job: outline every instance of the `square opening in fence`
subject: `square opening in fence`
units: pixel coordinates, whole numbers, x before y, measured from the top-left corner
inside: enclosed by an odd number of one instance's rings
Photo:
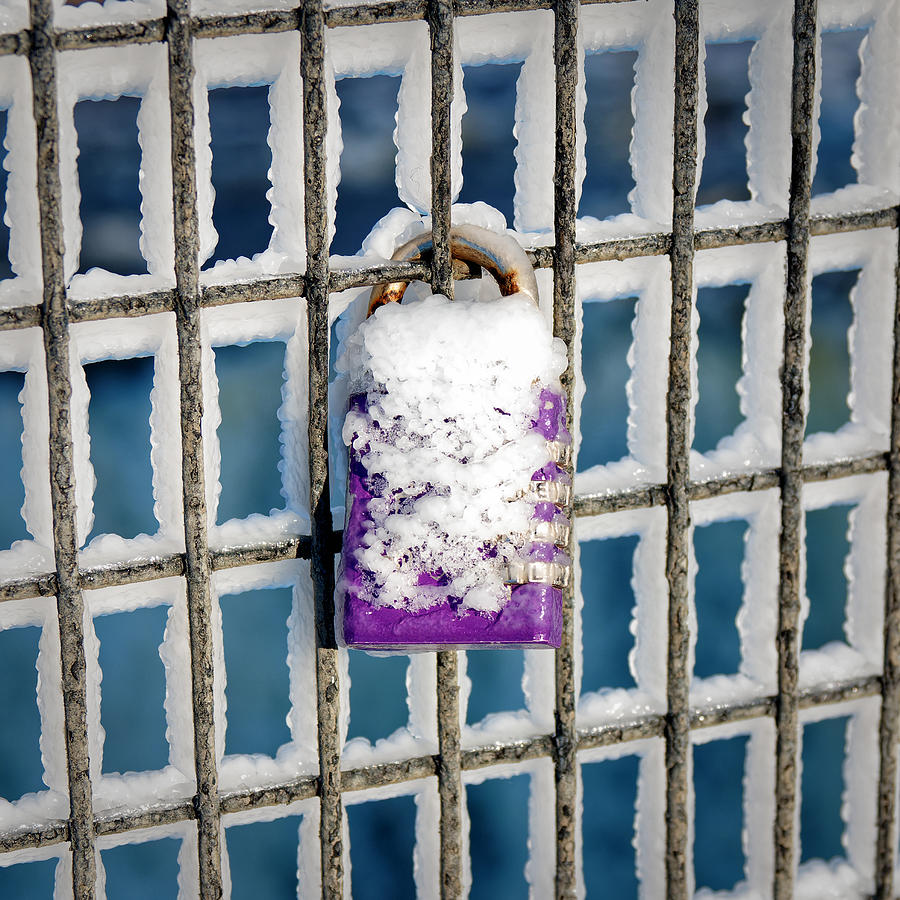
[[[748,132],[746,98],[750,90],[749,73],[749,57],[754,43],[746,41],[738,43],[707,43],[705,64],[707,109],[703,125],[705,129],[705,152],[697,194],[697,205],[710,204],[723,199],[735,201],[749,200],[746,143]]]
[[[0,897],[22,900],[46,900],[54,895],[55,874],[58,859],[51,859],[8,865],[0,865]]]
[[[169,607],[162,605],[98,616],[93,619],[95,633],[99,641],[99,664],[103,677],[101,688],[101,724],[105,733],[103,748],[103,772],[121,772],[163,769],[168,763],[165,709],[166,682],[164,666],[159,654],[165,631]]]
[[[89,409],[90,455],[96,481],[93,496],[93,526],[88,540],[100,534],[110,533],[132,538],[141,533],[154,534],[159,528],[154,513],[153,477],[151,462],[151,436],[149,423],[154,372],[154,357],[142,357],[119,360],[107,360],[83,366],[90,397]]]
[[[211,178],[215,196],[212,214],[213,223],[218,239],[214,250],[207,263],[207,268],[218,261],[252,256],[268,248],[274,226],[269,222],[271,207],[267,194],[271,187],[269,172],[272,164],[272,152],[268,143],[270,119],[268,85],[220,88],[209,91],[209,119],[212,160]]]
[[[721,674],[737,674],[741,661],[740,637],[735,620],[742,606],[743,594],[742,570],[747,522],[743,520],[715,522],[693,530],[694,553],[697,563],[694,591],[697,625],[694,672],[695,677],[704,678]]]
[[[263,753],[274,757],[279,747],[290,741],[291,737],[286,721],[290,708],[290,684],[287,660],[287,622],[292,610],[292,589],[283,587],[247,591],[220,597],[224,648],[226,713],[225,750],[227,754]]]
[[[640,761],[638,756],[631,755],[620,758],[580,764],[582,786],[582,810],[581,821],[584,882],[587,897],[612,897],[622,900],[638,897],[639,887],[635,846],[635,823]]]
[[[697,888],[716,890],[731,889],[744,878],[745,857],[742,842],[743,820],[743,777],[748,738],[743,736],[693,745],[694,819],[694,869]]]
[[[281,473],[281,423],[279,419],[285,368],[285,344],[279,341],[261,341],[241,346],[224,346],[215,348],[215,363],[221,419],[217,432],[221,462],[219,481],[221,486],[216,519],[219,524],[234,518],[244,518],[254,513],[267,514],[274,510],[284,508]]]
[[[635,638],[632,629],[636,603],[632,579],[635,553],[639,542],[637,534],[600,540],[582,541],[580,547],[581,592],[584,601],[581,613],[582,655],[582,693],[607,688],[634,688],[635,681],[629,667],[629,655],[634,648]]]
[[[494,900],[499,897],[528,897],[528,886],[525,876],[525,867],[528,857],[530,776],[523,774],[505,778],[490,778],[479,784],[466,784],[466,801],[469,820],[469,848],[471,860],[472,886],[469,894],[470,900]]]
[[[173,837],[158,840],[122,845],[102,851],[101,857],[106,879],[106,900],[156,900],[167,897],[175,897],[178,892],[178,856],[181,842]]]
[[[408,724],[409,714],[406,680],[410,657],[403,655],[376,657],[362,651],[349,650],[350,709],[348,739],[362,737],[374,742],[379,739],[387,737]]]
[[[464,86],[467,110],[462,119],[462,160],[463,182],[458,201],[467,203],[483,201],[499,210],[511,226],[513,219],[516,138],[514,132],[517,79],[521,70],[521,63],[507,63],[464,67]]]
[[[41,629],[33,625],[0,630],[0,752],[0,798],[10,801],[16,801],[25,794],[44,789],[40,743],[41,720],[37,702],[37,661]],[[0,891],[0,896],[17,896]]]
[[[810,321],[811,343],[809,354],[809,411],[806,424],[806,434],[835,431],[849,421],[850,362],[848,334],[854,320],[854,312],[850,297],[859,277],[859,270],[823,272],[812,279]]]
[[[743,419],[737,385],[742,375],[742,325],[749,289],[748,285],[730,285],[716,288],[700,288],[697,297],[697,312],[699,320],[697,346],[697,402],[694,410],[695,420],[693,448],[702,453],[712,451],[722,438],[733,433]]]
[[[586,136],[585,151],[585,173],[578,210],[579,216],[591,216],[600,219],[630,211],[628,196],[634,185],[630,162],[630,148],[634,123],[632,107],[632,93],[637,52],[630,50],[605,50],[586,53],[584,63],[586,102],[584,118]]]
[[[806,724],[802,730],[802,758],[800,824],[800,862],[812,859],[830,859],[844,855],[842,840],[844,825],[841,813],[845,785],[843,771],[848,717],[844,716]]]
[[[28,533],[21,512],[25,498],[22,470],[23,461],[22,452],[23,420],[20,396],[24,387],[25,375],[18,372],[0,372],[0,550],[6,549],[15,541],[28,539]]]
[[[637,297],[628,297],[609,300],[584,302],[582,309],[583,322],[582,339],[582,372],[585,390],[580,412],[581,444],[578,453],[578,472],[628,456],[628,427],[629,405],[627,387],[631,374],[632,329],[636,311]]]
[[[140,98],[123,96],[113,100],[84,100],[75,104],[74,115],[78,146],[78,177],[81,196],[80,211],[82,234],[78,272],[83,273],[95,267],[122,275],[147,273],[147,266],[140,249],[141,227],[141,196],[139,186],[141,154],[138,138],[137,117],[141,102]]]
[[[226,819],[225,846],[231,882],[231,897],[236,898],[254,897],[265,898],[298,897],[299,848],[301,816],[291,815],[272,820],[229,826]]]
[[[474,725],[490,714],[506,711],[516,711],[525,707],[525,699],[522,684],[523,680],[525,659],[523,650],[504,648],[500,649],[484,648],[468,652],[466,658],[466,671],[471,683],[466,719],[468,724]]]
[[[414,876],[415,819],[416,815],[415,800],[410,796],[405,796],[350,805],[347,810],[350,838],[352,893],[354,900],[381,900],[386,897],[395,900],[412,900],[416,895]]]
[[[809,602],[809,612],[803,627],[802,650],[817,649],[833,641],[846,642],[845,626],[848,585],[846,570],[849,547],[849,516],[853,507],[849,505],[836,505],[820,509],[807,510],[805,514],[806,592]]]
[[[819,109],[819,140],[812,189],[813,195],[833,191],[857,181],[857,174],[851,162],[851,156],[855,137],[854,118],[859,105],[857,86],[861,72],[860,47],[866,30],[828,31],[821,35],[821,101]]]
[[[390,75],[377,75],[364,78],[345,78],[337,81],[336,88],[340,104],[341,135],[343,143],[340,161],[340,181],[338,185],[335,222],[336,228],[331,247],[332,253],[347,255],[356,253],[376,222],[391,209],[400,205],[395,178],[396,148],[393,137],[400,79]]]
[[[9,109],[0,109],[0,279],[10,278],[13,274],[9,257],[10,229],[6,221],[7,204],[6,199],[9,174],[5,166],[7,156],[6,141]]]

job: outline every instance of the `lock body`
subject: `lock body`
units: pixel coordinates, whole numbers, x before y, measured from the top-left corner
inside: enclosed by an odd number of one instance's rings
[[[449,596],[421,609],[398,608],[380,602],[378,582],[359,561],[356,550],[366,545],[372,522],[371,508],[390,489],[367,469],[365,455],[351,448],[346,521],[343,540],[341,589],[343,604],[341,620],[344,644],[350,648],[403,652],[453,648],[468,649],[483,647],[559,647],[562,627],[562,591],[569,577],[570,560],[566,551],[570,522],[563,510],[571,495],[571,478],[562,464],[570,457],[571,437],[565,426],[565,399],[558,391],[546,387],[541,391],[532,429],[547,441],[547,463],[535,471],[527,487],[535,499],[530,531],[520,554],[506,565],[505,578],[509,596],[499,610],[466,609]],[[367,396],[359,393],[351,398],[351,408],[365,417],[367,413]],[[424,587],[441,579],[431,572],[421,571],[416,581]]]

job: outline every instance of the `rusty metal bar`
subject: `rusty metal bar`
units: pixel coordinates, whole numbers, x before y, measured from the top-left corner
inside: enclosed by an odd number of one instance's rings
[[[799,742],[798,697],[800,628],[799,623],[802,526],[802,450],[805,430],[804,403],[804,370],[808,283],[809,215],[813,145],[817,0],[795,0],[793,19],[793,62],[791,96],[792,151],[787,248],[787,280],[784,307],[785,321],[782,384],[781,526],[779,552],[779,617],[777,638],[778,670],[778,694],[776,710],[776,759],[773,898],[785,900],[793,896],[795,871],[797,776]]]
[[[690,762],[688,565],[690,538],[690,507],[689,500],[691,315],[693,306],[694,210],[696,183],[699,28],[699,10],[696,0],[675,0],[675,60],[673,210],[671,261],[672,294],[666,427],[667,435],[667,483],[665,492],[667,515],[666,576],[668,587],[667,704],[665,735],[666,783],[666,882],[669,900],[687,899],[689,888],[687,841],[689,833],[687,803]]]
[[[339,718],[340,699],[334,599],[334,564],[330,499],[327,425],[328,417],[329,339],[328,311],[329,265],[326,153],[327,99],[325,76],[325,22],[321,0],[306,0],[302,6],[300,28],[301,55],[300,62],[303,86],[304,195],[306,249],[306,288],[308,335],[308,427],[311,541],[311,569],[316,623],[316,674],[320,812],[320,844],[323,898],[334,900],[343,896],[343,807],[341,793]]]
[[[449,236],[451,221],[452,183],[451,110],[453,98],[453,0],[429,0],[427,10],[431,50],[431,142],[432,150],[430,163],[431,185],[431,209],[433,244],[431,275],[432,290],[453,299],[453,283]]]
[[[433,242],[430,278],[432,290],[453,298],[453,280],[449,236],[451,225],[452,179],[451,109],[453,100],[453,0],[427,0],[424,13],[429,28],[431,59],[431,211]],[[437,776],[440,805],[440,855],[439,866],[441,900],[454,900],[462,895],[462,843],[461,806],[463,799],[461,771],[458,665],[458,651],[449,650],[436,653],[438,754]]]
[[[81,588],[91,589],[137,583],[161,578],[184,576],[184,554],[176,553],[164,556],[80,569]],[[223,549],[210,548],[210,563],[213,571],[247,565],[286,560],[311,558],[311,542],[308,534]],[[592,516],[664,505],[666,501],[666,485],[652,484],[604,494],[581,494],[574,497],[575,516]],[[777,488],[780,482],[780,469],[769,469],[689,483],[688,496],[691,501],[708,499],[730,493],[759,491]],[[801,471],[804,483],[819,482],[888,470],[887,454],[879,453],[858,458],[804,466]],[[57,582],[55,573],[44,573],[40,575],[0,582],[0,602],[55,595]],[[341,532],[332,532],[332,550],[339,553]]]
[[[168,27],[167,34],[174,213],[176,296],[175,313],[179,364],[183,507],[185,542],[184,568],[186,581],[191,660],[191,686],[194,738],[194,757],[197,792],[194,801],[198,828],[199,882],[201,896],[218,897],[222,890],[220,823],[214,716],[214,677],[211,594],[203,442],[201,423],[203,412],[201,332],[199,293],[199,242],[193,100],[194,64],[188,0],[168,0]]]
[[[70,322],[78,322],[147,315],[174,310],[175,290],[158,290],[149,292],[70,302],[68,308]],[[200,306],[210,307],[257,300],[270,300],[305,296],[305,275],[266,276],[251,281],[211,285],[201,288]],[[641,236],[574,245],[576,264],[663,255],[671,251],[672,234],[661,232]],[[401,279],[427,280],[431,269],[424,263],[392,262],[348,269],[331,270],[329,277],[329,290],[338,291]],[[694,234],[694,250],[781,241],[787,236],[787,219],[768,223],[700,230]],[[886,227],[897,227],[897,206],[882,209],[814,217],[810,219],[810,235],[842,233]],[[27,305],[0,309],[0,331],[41,326],[41,306]],[[551,245],[528,251],[531,262],[537,268],[552,268],[554,249]]]
[[[574,502],[576,516],[589,516],[664,505],[666,501],[666,484],[650,484],[607,494],[576,494]],[[774,468],[721,477],[699,482],[692,481],[687,484],[688,500],[693,501],[704,500],[732,493],[745,493],[777,488],[780,483],[780,469]],[[801,474],[804,483],[814,483],[887,470],[886,454],[879,453],[873,455],[819,464],[803,466]]]
[[[399,784],[437,775],[440,757],[428,755],[341,771],[341,789],[345,792]],[[262,788],[220,793],[220,811],[225,814],[285,804],[318,796],[321,780],[316,776],[301,776],[291,781]],[[534,737],[467,749],[461,753],[462,769],[466,771],[541,758],[554,757],[556,735],[539,735]],[[664,735],[665,715],[647,714],[578,731],[576,736],[578,752]],[[196,813],[193,802],[188,798],[161,805],[150,810],[98,815],[94,820],[97,834],[108,835],[191,819]],[[776,698],[773,694],[730,706],[697,707],[690,710],[690,726],[692,731],[775,715]],[[836,683],[829,683],[802,691],[799,695],[799,707],[805,709],[877,696],[882,690],[881,678],[876,675]],[[0,853],[53,845],[68,841],[68,821],[59,820],[0,833]]]
[[[575,229],[577,214],[576,167],[577,149],[577,94],[579,63],[578,32],[579,9],[577,0],[558,0],[554,7],[555,122],[556,130],[554,176],[554,247],[552,253],[553,281],[553,317],[554,335],[563,339],[567,346],[567,368],[561,379],[566,398],[567,423],[571,431],[575,397],[575,268],[576,262]],[[571,583],[563,589],[561,645],[555,654],[555,719],[554,752],[556,846],[555,894],[557,898],[575,897],[577,889],[576,842],[578,781],[576,719],[574,612],[573,587]],[[573,554],[576,537],[572,528],[568,550]]]
[[[144,582],[161,578],[185,576],[185,554],[174,553],[168,555],[81,569],[80,573],[82,589],[92,589]],[[247,565],[294,559],[310,559],[311,553],[309,536],[294,536],[271,542],[263,542],[224,549],[210,549],[210,566],[213,571]],[[54,595],[56,591],[56,573],[47,573],[40,576],[0,583],[0,602],[11,600]],[[340,533],[334,533],[332,543],[339,543]]]
[[[162,18],[126,23],[117,23],[51,32],[57,51],[129,45],[167,40],[167,21]],[[300,27],[301,14],[297,8],[191,17],[191,30],[195,37],[206,39],[244,34],[267,34],[293,31]],[[427,0],[385,0],[376,3],[336,6],[325,10],[325,23],[328,28],[369,25],[378,23],[420,20],[427,18]],[[518,12],[552,8],[553,0],[460,0],[455,14],[464,16],[503,12]],[[29,53],[31,38],[30,30],[0,34],[0,55],[23,55]],[[584,4],[637,2],[637,0],[580,0]]]
[[[32,79],[33,109],[37,135],[37,185],[42,261],[42,325],[49,400],[49,467],[58,618],[60,638],[62,689],[70,814],[68,832],[72,852],[73,894],[79,900],[93,898],[96,875],[92,794],[87,727],[87,687],[84,636],[85,605],[80,583],[71,407],[69,324],[66,307],[61,192],[57,62],[51,39],[53,15],[51,0],[30,0],[32,36],[29,58]]]
[[[436,654],[437,678],[437,722],[439,751],[436,762],[436,771],[440,804],[439,836],[440,840],[440,895],[443,900],[452,900],[462,895],[461,856],[462,852],[461,815],[462,793],[459,706],[458,651],[441,651]]]
[[[894,895],[894,874],[896,863],[897,825],[897,756],[900,737],[900,232],[898,232],[898,261],[895,273],[894,338],[892,381],[891,441],[889,454],[887,512],[887,569],[886,574],[882,701],[879,732],[880,763],[879,768],[876,853],[875,860],[875,900],[891,900]]]

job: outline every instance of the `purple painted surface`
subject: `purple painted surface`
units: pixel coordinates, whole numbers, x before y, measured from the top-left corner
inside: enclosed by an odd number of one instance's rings
[[[369,503],[374,495],[367,485],[367,474],[359,455],[351,450],[347,517],[344,531],[340,586],[342,638],[346,646],[361,649],[409,651],[452,647],[461,649],[496,646],[519,647],[539,646],[558,647],[560,642],[562,593],[559,588],[537,582],[511,587],[509,600],[498,613],[456,608],[447,600],[416,612],[371,603],[364,597],[378,591],[372,575],[358,567],[355,551],[362,546],[367,529]],[[546,387],[540,394],[538,415],[533,427],[548,440],[572,441],[565,425],[565,397]],[[552,543],[534,541],[524,555],[526,559],[570,564],[569,556]],[[556,521],[568,524],[568,520],[553,503],[541,501],[536,504],[533,518],[542,521]],[[570,480],[568,474],[554,463],[549,462],[533,474],[533,480]],[[420,573],[417,581],[422,586],[447,584],[443,572]],[[358,394],[350,397],[350,409],[366,412],[366,395]]]
[[[394,608],[374,606],[361,599],[351,591],[345,599],[343,622],[343,640],[349,648],[381,650],[426,650],[451,647],[462,649],[495,646],[523,647],[540,646],[558,647],[561,635],[561,591],[548,585],[538,584],[526,584],[513,587],[510,599],[499,613],[484,613],[473,610],[456,611],[446,602],[416,613]]]

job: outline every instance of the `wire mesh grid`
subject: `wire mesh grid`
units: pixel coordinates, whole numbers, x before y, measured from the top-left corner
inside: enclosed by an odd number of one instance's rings
[[[847,771],[867,772],[848,788],[848,856],[858,890],[894,896],[900,644],[900,347],[897,337],[897,129],[890,93],[895,82],[898,5],[894,2],[761,4],[561,0],[404,0],[324,8],[320,0],[266,11],[190,6],[186,0],[78,8],[31,0],[28,12],[5,7],[0,62],[10,116],[11,189],[34,215],[12,223],[16,277],[6,284],[0,317],[5,365],[26,370],[25,404],[50,411],[25,437],[26,518],[36,540],[26,554],[11,555],[0,590],[5,623],[38,615],[45,634],[41,660],[47,799],[43,807],[18,804],[0,842],[7,862],[56,853],[58,893],[87,897],[103,887],[97,849],[166,834],[182,837],[180,890],[216,897],[229,886],[222,825],[258,815],[304,812],[305,892],[340,897],[346,886],[345,802],[398,790],[418,797],[417,854],[436,855],[438,865],[416,867],[422,895],[460,896],[468,883],[464,785],[471,773],[530,772],[533,783],[530,878],[534,896],[574,896],[580,889],[579,764],[611,753],[640,752],[646,784],[638,818],[638,860],[646,896],[687,897],[691,892],[691,743],[737,733],[750,735],[745,790],[771,799],[747,830],[749,884],[760,896],[793,897],[804,881],[796,862],[800,725],[814,717],[853,714]],[[582,636],[578,589],[565,595],[562,648],[529,660],[529,676],[547,687],[530,701],[528,727],[497,736],[461,727],[458,654],[422,655],[413,675],[437,697],[420,739],[385,754],[342,754],[341,656],[334,635],[334,532],[328,468],[329,330],[341,293],[398,277],[419,278],[452,295],[448,236],[459,152],[453,124],[460,63],[489,54],[525,61],[522,76],[555,88],[521,116],[517,229],[537,268],[551,272],[553,329],[570,347],[565,383],[572,411],[579,409],[581,300],[662,285],[656,330],[667,378],[640,397],[659,421],[643,439],[649,458],[618,482],[605,470],[582,474],[574,502],[579,539],[637,532],[652,576],[638,599],[638,624],[669,622],[639,650],[638,685],[618,711],[578,691]],[[205,86],[231,79],[226,39],[253,43],[302,123],[302,185],[291,184],[292,148],[272,165],[285,270],[233,266],[210,278],[198,265],[208,233],[209,161],[203,150]],[[431,211],[435,250],[431,265],[328,259],[336,163],[326,137],[337,125],[333,78],[388,69],[402,71],[410,90],[397,127],[431,129],[431,145],[407,166],[419,179],[402,186],[413,206]],[[90,488],[73,477],[85,452],[83,362],[103,356],[107,322],[115,326],[122,357],[150,351],[158,361],[153,429],[177,422],[175,453],[160,438],[153,467],[173,480],[158,498],[161,540],[151,546],[119,541],[82,552]],[[166,639],[190,643],[189,672],[173,665],[166,677],[190,681],[166,773],[113,790],[97,761],[96,648],[89,616],[103,605],[128,609],[134,585],[149,585],[177,623]],[[110,82],[115,66],[130,68],[144,99],[143,153],[163,160],[144,192],[144,222],[156,216],[168,238],[145,248],[149,275],[119,291],[76,275],[71,106],[79,96],[134,91],[135,84]],[[216,463],[209,347],[262,337],[287,340],[293,348],[296,445],[285,487],[300,515],[272,514],[234,535],[214,524]],[[726,458],[691,456],[695,283],[713,283],[725,252],[763,285],[758,341],[778,322],[784,345],[777,366],[758,375],[756,388],[777,405],[762,403],[752,427],[776,432],[775,449],[735,475]],[[248,779],[222,756],[217,596],[230,587],[277,583],[294,586],[297,646],[291,758]],[[692,526],[721,517],[725,502],[746,518],[772,576],[772,604],[751,609],[741,674],[725,684],[692,684]],[[583,163],[583,53],[614,46],[638,48],[634,130],[654,152],[636,166],[635,215],[624,231],[577,218]],[[814,445],[805,442],[810,276],[836,263],[876,271],[873,301],[858,304],[856,329],[869,334],[855,350],[857,428]],[[749,115],[760,164],[749,172],[753,194],[742,217],[722,205],[696,211],[704,41],[736,36],[756,42]],[[861,624],[842,659],[801,652],[804,510],[835,503],[835,496],[864,510],[852,541],[887,548],[874,572],[863,556],[853,598]],[[810,204],[816,141],[817,43],[826,27],[867,28],[871,73],[856,127],[861,185]],[[486,50],[469,24],[487,16],[499,38]],[[197,779],[172,800],[173,767]],[[764,100],[781,95],[782,112],[754,120]],[[408,43],[383,27],[406,22]]]

